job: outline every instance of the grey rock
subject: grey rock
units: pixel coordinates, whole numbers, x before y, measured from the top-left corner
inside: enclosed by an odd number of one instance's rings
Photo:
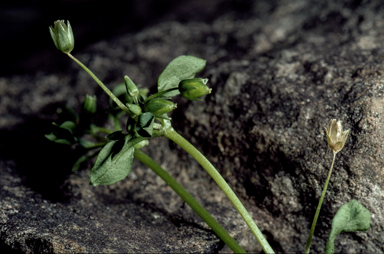
[[[381,45],[384,35],[383,6],[379,0],[358,4],[351,2],[283,1],[275,3],[255,1],[247,11],[227,13],[209,22],[164,22],[134,34],[129,34],[92,45],[83,52],[72,52],[111,87],[123,81],[123,76],[128,74],[134,82],[155,90],[155,80],[167,63],[183,53],[207,59],[207,68],[197,76],[208,77],[213,91],[200,102],[190,102],[177,97],[178,108],[172,115],[174,128],[205,153],[238,194],[276,252],[303,252],[315,211],[332,159],[332,154],[326,143],[324,129],[334,117],[343,121],[344,129],[352,129],[346,145],[338,155],[310,250],[322,254],[330,229],[331,221],[338,208],[355,198],[372,213],[371,228],[366,232],[342,234],[336,239],[335,251],[345,253],[384,253],[384,195],[383,158],[384,86],[382,60],[384,53]],[[100,108],[109,100],[86,73],[74,64],[68,69],[53,73],[40,72],[35,75],[0,78],[0,126],[3,139],[1,146],[2,161],[0,227],[2,245],[20,251],[83,252],[224,252],[228,251],[177,195],[148,169],[136,163],[128,178],[112,186],[90,187],[88,181],[89,168],[69,176],[65,172],[76,157],[71,150],[50,145],[41,138],[48,127],[37,127],[52,120],[56,109],[67,104],[78,109],[86,93],[98,95]],[[183,151],[164,139],[153,139],[145,151],[171,173],[249,252],[258,252],[262,250],[226,197],[204,171]],[[39,155],[48,155],[44,163]]]

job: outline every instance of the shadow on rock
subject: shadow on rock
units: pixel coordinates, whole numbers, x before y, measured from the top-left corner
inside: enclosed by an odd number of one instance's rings
[[[1,139],[0,152],[2,158],[10,168],[14,169],[21,177],[25,185],[42,194],[43,197],[55,202],[68,200],[69,194],[65,190],[64,181],[71,172],[72,166],[78,157],[77,152],[68,146],[54,143],[46,139],[44,135],[51,132],[52,120],[44,120],[38,115],[24,117],[25,121],[12,127],[12,129],[0,129],[0,135]],[[48,105],[45,109],[56,109],[58,105]],[[54,112],[50,115],[54,116]]]

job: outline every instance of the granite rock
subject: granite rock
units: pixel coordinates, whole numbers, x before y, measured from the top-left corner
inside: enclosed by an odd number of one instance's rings
[[[344,149],[337,156],[334,169],[316,229],[311,250],[322,254],[330,229],[331,221],[338,208],[355,198],[372,213],[371,228],[366,232],[342,234],[336,239],[335,251],[344,253],[384,253],[384,185],[383,158],[384,85],[382,61],[384,54],[381,44],[384,38],[383,6],[380,1],[343,1],[327,2],[303,1],[250,1],[243,11],[226,12],[209,22],[162,22],[134,34],[128,34],[94,44],[82,51],[73,53],[111,87],[123,81],[123,75],[129,75],[134,82],[156,90],[156,79],[168,62],[180,55],[194,55],[207,60],[207,67],[198,76],[209,78],[209,85],[214,90],[200,102],[191,102],[177,97],[178,108],[172,114],[174,128],[189,140],[211,160],[239,196],[276,252],[303,252],[315,211],[333,155],[327,145],[324,128],[332,118],[342,120],[345,129],[352,129]],[[48,132],[50,121],[55,120],[55,110],[67,104],[78,109],[86,93],[98,95],[100,108],[109,100],[87,74],[74,64],[51,74],[41,71],[33,75],[20,75],[0,79],[0,88],[1,182],[0,239],[2,247],[23,252],[138,252],[142,251],[165,252],[225,252],[229,251],[171,189],[148,169],[137,163],[128,177],[119,183],[110,186],[92,187],[88,185],[89,164],[80,172],[69,175],[69,168],[77,156],[72,150],[51,144],[43,139],[43,134]],[[260,247],[223,193],[191,157],[166,139],[153,139],[145,151],[171,173],[239,242],[248,252],[261,252]]]

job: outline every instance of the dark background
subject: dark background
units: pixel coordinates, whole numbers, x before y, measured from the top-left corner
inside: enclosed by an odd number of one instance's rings
[[[134,33],[148,26],[165,21],[175,20],[182,23],[192,21],[209,22],[221,15],[231,12],[243,13],[244,16],[253,4],[253,0],[181,0],[133,0],[129,1],[113,0],[106,1],[102,0],[20,0],[16,1],[2,1],[0,5],[0,46],[2,50],[2,55],[0,63],[0,76],[7,76],[24,73],[33,73],[39,70],[46,70],[68,63],[65,58],[59,58],[47,28],[59,19],[69,20],[74,29],[75,43],[75,51],[79,51],[83,48],[97,41],[114,37],[127,33]],[[274,1],[269,2],[272,10]]]

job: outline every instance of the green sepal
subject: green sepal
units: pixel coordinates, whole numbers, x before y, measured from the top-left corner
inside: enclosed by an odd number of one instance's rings
[[[325,253],[329,254],[334,252],[334,242],[337,235],[343,232],[365,231],[369,229],[371,220],[371,213],[362,205],[356,200],[352,200],[341,207],[337,212],[332,221],[332,227],[327,244],[325,248]]]
[[[124,79],[127,92],[132,98],[136,98],[138,96],[139,92],[139,91],[137,87],[133,82],[128,76],[124,76]]]
[[[64,21],[65,20],[58,20],[54,22],[54,26],[49,28],[50,33],[56,47],[64,53],[68,54],[69,53],[73,50],[74,46],[74,38],[72,29],[70,24],[68,20],[67,22],[67,26]]]
[[[136,131],[140,136],[145,137],[152,137],[153,131],[153,125],[155,117],[152,113],[148,112],[146,112],[139,116],[138,123],[137,121],[136,127]]]
[[[180,93],[185,99],[197,101],[203,101],[198,97],[211,93],[211,89],[206,85],[209,79],[195,78],[194,79],[190,79],[181,81],[179,85],[179,91]]]
[[[113,141],[106,144],[102,149],[97,157],[95,164],[91,170],[90,179],[90,184],[94,186],[101,185],[108,185],[113,184],[123,179],[128,175],[131,170],[133,159],[134,149],[134,145],[146,139],[145,138],[139,137],[132,139],[129,134],[125,139],[126,140]]]
[[[173,88],[177,88],[181,80],[190,79],[194,78],[196,73],[201,71],[205,67],[206,61],[202,59],[192,56],[184,55],[178,57],[171,61],[160,75],[158,79],[158,91],[161,92]],[[166,94],[169,96],[174,96],[180,93],[177,89]]]
[[[140,115],[142,112],[142,110],[140,106],[135,104],[126,103],[126,105],[130,112],[134,115]]]
[[[177,108],[177,105],[174,103],[166,99],[169,97],[157,97],[159,98],[155,98],[148,101],[144,104],[144,111],[149,112],[150,112],[155,116],[161,118],[167,118],[167,117],[163,115]]]
[[[123,131],[119,130],[107,135],[106,138],[110,140],[121,140],[125,139],[126,135]]]

